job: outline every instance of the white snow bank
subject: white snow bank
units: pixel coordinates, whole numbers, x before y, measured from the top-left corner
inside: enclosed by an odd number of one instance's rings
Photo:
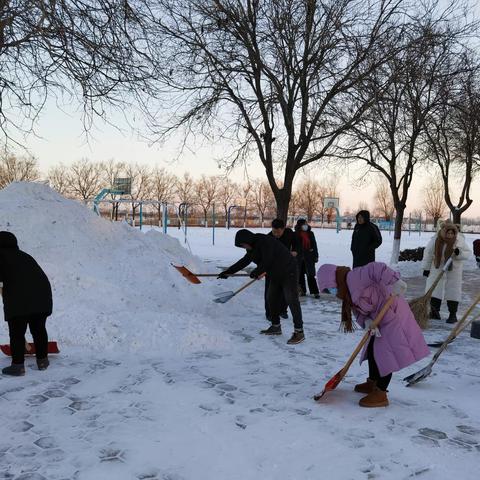
[[[159,351],[188,352],[204,348],[224,348],[230,337],[219,328],[219,318],[226,310],[211,301],[216,282],[208,280],[201,285],[191,285],[171,266],[171,262],[205,270],[201,261],[187,252],[177,240],[155,231],[144,234],[125,224],[115,224],[101,218],[80,203],[66,199],[44,184],[18,182],[0,191],[0,230],[9,230],[17,236],[20,248],[33,256],[47,273],[52,284],[54,300],[54,312],[48,323],[50,338],[60,341],[60,345],[87,345],[100,349],[108,349],[119,343],[123,349],[154,349]],[[229,309],[240,307],[230,304]]]

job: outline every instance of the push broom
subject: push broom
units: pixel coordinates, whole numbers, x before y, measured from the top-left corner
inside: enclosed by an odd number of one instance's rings
[[[369,339],[372,331],[378,326],[387,311],[390,307],[396,296],[390,296],[380,311],[375,318],[371,326],[364,335],[345,365],[342,369],[338,372],[325,384],[324,389],[313,397],[315,401],[320,400],[325,394],[327,392],[335,389],[343,379],[348,371],[353,362]]]

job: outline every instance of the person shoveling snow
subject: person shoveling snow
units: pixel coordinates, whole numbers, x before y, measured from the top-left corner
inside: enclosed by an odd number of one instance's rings
[[[2,369],[2,373],[7,375],[20,376],[25,374],[24,360],[25,346],[25,335],[28,324],[34,341],[38,370],[44,370],[49,366],[48,355],[48,337],[45,325],[47,317],[51,315],[53,307],[51,285],[44,271],[32,257],[19,249],[16,237],[11,232],[3,231],[0,234],[0,282],[3,282],[3,291],[4,317],[8,323],[12,358],[11,366]]]
[[[360,362],[368,359],[369,375],[365,383],[356,385],[354,391],[366,394],[359,402],[361,407],[382,407],[388,405],[387,390],[393,372],[400,370],[428,356],[429,350],[422,333],[405,299],[399,295],[394,300],[376,328],[362,353]],[[363,328],[369,328],[371,320],[377,317],[383,306],[392,294],[401,293],[404,282],[400,280],[400,274],[383,263],[373,262],[368,265],[351,270],[347,267],[339,267],[328,264],[322,265],[316,273],[320,291],[336,294],[342,301],[342,322],[346,331],[353,331],[351,311],[355,312],[357,323]]]
[[[250,274],[250,278],[258,278],[266,273],[269,279],[269,285],[267,295],[267,299],[269,306],[271,326],[260,332],[266,335],[282,335],[280,319],[284,298],[290,309],[293,318],[294,330],[292,337],[288,340],[287,344],[297,344],[305,340],[303,326],[302,313],[298,296],[297,284],[298,280],[297,264],[296,260],[282,243],[271,236],[261,234],[257,234],[245,229],[238,231],[235,237],[235,246],[246,249],[247,253],[244,257],[221,273],[218,278],[225,279],[244,268],[252,262],[258,266]]]

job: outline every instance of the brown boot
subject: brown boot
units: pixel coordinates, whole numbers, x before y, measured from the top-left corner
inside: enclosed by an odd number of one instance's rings
[[[374,408],[381,407],[385,407],[389,405],[387,396],[387,392],[380,390],[377,386],[373,391],[359,401],[359,405],[363,407]]]
[[[368,394],[375,390],[376,386],[376,382],[373,380],[369,378],[367,378],[366,382],[359,384],[355,385],[354,390],[355,391],[361,393]]]

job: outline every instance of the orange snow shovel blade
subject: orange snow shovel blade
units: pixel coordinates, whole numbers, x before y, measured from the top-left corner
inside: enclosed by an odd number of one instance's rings
[[[177,266],[172,264],[173,267],[184,277],[190,282],[194,284],[200,284],[201,282],[199,278],[193,273],[190,270],[183,266]]]
[[[49,341],[48,344],[48,354],[56,354],[60,353],[58,346],[56,341]],[[25,355],[35,355],[36,352],[34,344],[26,342],[25,347]],[[6,356],[11,356],[11,349],[9,344],[0,345],[0,349]]]
[[[318,394],[314,395],[314,400],[317,401],[321,399],[325,394],[328,391],[334,390],[339,384],[345,376],[344,370],[343,368],[333,376],[325,385],[323,391]]]

